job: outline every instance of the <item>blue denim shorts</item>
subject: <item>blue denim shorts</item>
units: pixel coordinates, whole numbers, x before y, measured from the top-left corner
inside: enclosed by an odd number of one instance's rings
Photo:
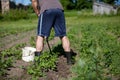
[[[51,29],[54,28],[55,34],[55,36],[60,36],[58,37],[66,36],[66,28],[65,21],[64,12],[60,9],[51,9],[44,11],[39,17],[38,23],[37,34],[38,36],[49,37],[50,35]]]

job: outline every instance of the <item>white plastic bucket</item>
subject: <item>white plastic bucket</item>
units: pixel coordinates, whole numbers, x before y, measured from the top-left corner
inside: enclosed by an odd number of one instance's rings
[[[22,60],[24,60],[26,62],[34,61],[34,55],[35,57],[34,52],[37,50],[35,48],[31,47],[26,47],[22,48]]]

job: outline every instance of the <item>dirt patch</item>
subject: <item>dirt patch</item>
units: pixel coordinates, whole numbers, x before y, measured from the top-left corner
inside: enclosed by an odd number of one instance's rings
[[[14,35],[10,35],[3,38],[0,38],[0,51],[7,49],[14,46],[18,44],[25,43],[27,44],[25,45],[30,45],[29,42],[32,36],[36,36],[35,31],[36,30],[31,30],[33,31],[29,31],[27,32],[21,33]]]
[[[8,68],[7,73],[5,76],[0,77],[3,80],[31,80],[32,76],[28,74],[26,69],[27,69],[28,66],[32,64],[33,63],[29,63],[22,61],[24,60],[17,60],[13,63],[13,67]],[[67,63],[66,58],[62,55],[61,54],[58,58],[56,71],[49,70],[51,71],[46,72],[46,76],[44,77],[40,77],[39,80],[67,80],[70,76],[71,72],[70,71],[70,67],[72,66],[67,65]],[[2,40],[2,43],[1,45],[4,45],[0,47],[0,51],[3,50],[4,50],[16,45],[17,44],[24,43],[28,44],[26,46],[30,45],[29,42],[31,37],[35,37],[35,31],[33,30],[34,31],[29,31],[25,33],[21,33],[16,35],[12,35],[5,37],[1,39],[0,40],[1,42]],[[49,41],[50,47],[57,45],[60,40],[58,37],[53,38],[55,39]],[[44,51],[49,49],[47,44],[45,44],[44,49]],[[55,51],[57,50],[52,50]],[[62,53],[61,51],[60,53]],[[32,35],[29,35],[30,34]]]
[[[59,80],[63,79],[68,80],[68,78],[69,78],[71,73],[70,70],[70,65],[68,65],[67,66],[66,59],[64,56],[60,56],[58,60],[57,69],[57,71],[50,71],[47,73],[47,77],[46,80]]]
[[[72,66],[68,65],[67,66],[66,59],[64,56],[60,56],[58,59],[57,67],[56,71],[49,70],[51,71],[46,72],[46,76],[44,77],[40,77],[39,80],[62,80],[60,79],[64,80],[63,79],[67,80],[70,76],[71,72],[70,71],[70,67]],[[31,75],[27,74],[26,70],[27,66],[31,65],[31,63],[28,63],[21,60],[17,60],[13,65],[13,67],[9,68],[7,72],[7,74],[4,78],[3,80],[31,80]]]
[[[30,65],[30,63],[25,62],[21,60],[17,60],[15,61],[17,62],[13,63],[13,67],[9,68],[7,72],[7,77],[10,78],[15,77],[19,78],[22,77],[25,72],[26,67]]]

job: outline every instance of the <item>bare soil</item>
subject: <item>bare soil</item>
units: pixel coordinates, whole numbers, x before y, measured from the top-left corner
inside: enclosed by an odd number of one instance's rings
[[[34,30],[26,32],[13,35],[10,35],[3,38],[0,38],[0,51],[7,49],[21,43],[26,43],[27,45],[28,46],[29,46],[29,42],[31,37],[34,36],[36,35],[34,34],[36,34]]]
[[[31,66],[31,63],[25,62],[22,60],[17,60],[13,63],[13,67],[8,68],[7,70],[7,74],[4,76],[0,76],[0,80],[31,80],[32,76],[27,73],[26,69],[30,64]],[[72,66],[68,65],[67,66],[66,59],[64,56],[65,55],[60,55],[57,62],[57,70],[55,71],[49,70],[51,71],[46,72],[46,76],[44,77],[40,77],[39,80],[69,80],[69,79],[72,75],[71,71],[70,73],[70,67]],[[31,37],[35,37],[36,35],[35,31],[33,30],[31,31],[29,31],[24,33],[20,33],[16,35],[10,35],[3,38],[0,38],[0,51],[10,48],[18,44],[22,43],[26,43],[26,46],[30,46],[29,42]],[[49,43],[51,47],[55,45],[60,41],[59,38],[54,38],[53,40],[49,41]],[[115,76],[111,79],[114,80],[120,80],[120,77],[119,76]],[[44,50],[48,50],[49,49],[47,45],[48,44],[45,44],[44,49]],[[117,39],[120,40],[120,37]],[[61,54],[63,54],[62,51]]]
[[[27,74],[26,69],[30,64],[31,66],[31,63],[25,62],[22,60],[17,60],[13,63],[13,67],[10,67],[7,71],[7,72],[6,76],[1,76],[0,78],[3,80],[31,80],[31,75]],[[55,71],[49,70],[51,71],[46,72],[46,77],[40,77],[39,80],[69,80],[67,79],[71,76],[70,67],[72,66],[68,65],[67,66],[66,59],[63,55],[60,55],[58,59],[57,66],[57,70]],[[29,42],[30,38],[36,35],[35,32],[36,31],[27,31],[29,32],[22,33],[16,34],[18,35],[13,35],[7,36],[1,39],[0,40],[1,44],[0,45],[0,51],[4,50],[16,45],[16,44],[25,43],[26,43],[26,46],[30,46]],[[54,38],[53,40],[49,41],[49,43],[51,47],[57,43],[59,42],[59,38]],[[46,44],[44,47],[44,50],[47,50],[48,48],[48,47]]]
[[[49,70],[51,71],[46,72],[46,76],[44,77],[40,77],[39,80],[64,80],[62,79],[67,80],[68,80],[71,75],[70,68],[72,66],[68,65],[67,66],[66,59],[64,56],[60,56],[58,59],[57,70],[55,71]],[[26,70],[27,66],[32,65],[29,63],[25,62],[21,60],[17,60],[13,65],[13,67],[9,68],[7,72],[7,75],[2,79],[7,80],[31,80],[32,76],[27,73]]]

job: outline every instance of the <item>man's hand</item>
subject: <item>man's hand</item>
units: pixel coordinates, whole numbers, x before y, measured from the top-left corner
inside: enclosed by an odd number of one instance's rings
[[[40,11],[37,7],[38,5],[37,0],[32,0],[32,6],[34,10],[38,17],[39,15],[40,17]]]

